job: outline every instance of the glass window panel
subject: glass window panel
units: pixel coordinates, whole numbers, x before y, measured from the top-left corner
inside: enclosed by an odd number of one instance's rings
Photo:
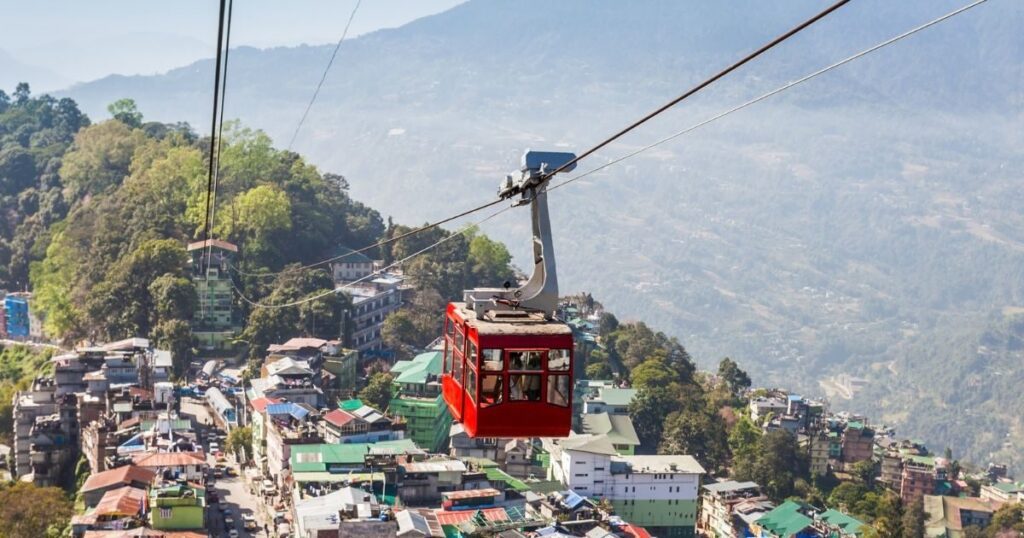
[[[482,407],[500,404],[503,398],[503,378],[501,374],[484,374],[481,379],[482,382],[480,392],[480,403]]]
[[[570,350],[566,349],[552,349],[548,351],[548,371],[568,371],[570,366]]]
[[[456,328],[455,335],[455,348],[460,352],[464,352],[464,337],[461,328]]]
[[[478,358],[477,353],[478,347],[477,349],[476,343],[471,340],[467,339],[468,351],[467,359],[467,363],[476,366]]]
[[[503,368],[503,351],[500,349],[484,349],[481,359],[481,364],[483,365],[483,369],[489,371],[501,371]]]
[[[445,330],[445,334],[449,336],[454,336],[455,321],[450,318],[446,318]]]
[[[462,375],[463,365],[462,354],[457,352],[454,354],[453,377],[459,384],[463,383]]]
[[[541,370],[541,365],[542,351],[509,351],[509,370]]]
[[[541,375],[527,374],[520,374],[518,375],[510,375],[510,400],[515,401],[541,401]]]
[[[471,366],[467,364],[466,369],[466,385],[465,387],[471,400],[474,402],[476,401],[476,373],[475,369]]]
[[[454,367],[452,358],[453,352],[453,343],[452,338],[446,336],[444,362],[445,372],[452,373]]]
[[[547,399],[548,403],[564,407],[568,406],[569,398],[569,375],[550,375],[548,378],[548,390]]]

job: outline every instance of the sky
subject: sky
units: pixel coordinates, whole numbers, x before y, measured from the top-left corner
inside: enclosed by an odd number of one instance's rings
[[[149,0],[46,0],[35,2],[0,0],[0,13],[4,13],[3,30],[0,35],[0,69],[30,71],[33,80],[44,79],[42,90],[58,89],[76,82],[92,80],[111,74],[150,74],[163,72],[214,55],[219,2],[215,0],[176,0],[172,2]],[[339,38],[357,0],[240,0],[233,8],[232,44],[265,47],[334,43]],[[465,0],[363,0],[349,33],[350,38],[379,29],[397,27],[413,20],[449,9]],[[48,76],[40,77],[37,70],[46,71]]]

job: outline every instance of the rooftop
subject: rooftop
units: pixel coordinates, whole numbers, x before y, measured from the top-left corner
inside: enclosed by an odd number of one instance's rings
[[[430,374],[436,376],[440,375],[442,367],[442,353],[438,351],[432,351],[417,355],[416,357],[409,361],[399,361],[394,364],[391,369],[391,373],[395,376],[394,382],[401,384],[422,384],[426,383]]]
[[[796,535],[813,524],[813,520],[801,512],[808,509],[806,505],[791,500],[787,500],[773,510],[763,515],[756,521],[757,525],[766,529],[779,538],[788,538]]]
[[[370,448],[394,448],[404,450],[416,450],[415,444],[410,438],[392,441],[383,441],[375,443],[323,444],[292,445],[291,450],[291,465],[293,472],[311,472],[326,471],[328,465],[362,465],[365,455],[370,453]]]
[[[665,473],[702,474],[706,472],[694,457],[687,455],[639,455],[635,456],[618,456],[612,459],[619,461],[623,461],[629,464],[633,473]]]
[[[451,303],[452,307],[456,308],[468,326],[476,330],[480,335],[500,335],[519,334],[550,335],[555,336],[559,335],[572,336],[572,329],[562,322],[545,320],[542,314],[531,313],[523,311],[498,312],[500,316],[512,315],[521,316],[520,321],[492,321],[485,319],[477,319],[476,313],[467,309],[465,303]]]
[[[729,480],[720,482],[707,484],[703,486],[705,490],[718,493],[733,492],[751,489],[759,489],[759,485],[757,483],[749,481],[745,482],[740,482]]]
[[[484,489],[461,490],[441,493],[443,499],[448,499],[455,500],[477,498],[481,498],[496,497],[501,495],[501,492],[493,488],[482,488]]]
[[[158,468],[191,465],[206,465],[206,460],[203,452],[159,452],[140,454],[134,457],[134,465],[147,468]]]
[[[584,414],[581,418],[581,433],[588,434],[607,435],[610,441],[615,445],[627,445],[640,446],[640,441],[630,418],[626,415],[611,415],[607,413],[598,413],[596,414]]]
[[[207,239],[209,240],[189,243],[187,249],[188,252],[205,248],[209,246],[218,248],[232,252],[238,252],[238,247],[231,243],[216,239]]]
[[[108,491],[104,495],[93,511],[92,513],[97,516],[105,516],[109,515],[122,516],[130,516],[135,515],[142,511],[145,503],[146,490],[130,486],[125,486],[120,488]]]
[[[85,492],[106,488],[113,485],[120,484],[129,484],[135,482],[150,484],[156,475],[155,471],[133,465],[128,465],[97,473],[91,474],[81,488],[80,491]]]
[[[818,519],[826,522],[831,526],[838,527],[843,533],[850,534],[855,534],[859,532],[861,528],[866,524],[846,514],[833,509],[829,509],[819,515]]]
[[[620,388],[606,387],[599,389],[599,393],[595,401],[600,401],[608,405],[619,406],[629,405],[635,397],[637,390],[630,388]]]

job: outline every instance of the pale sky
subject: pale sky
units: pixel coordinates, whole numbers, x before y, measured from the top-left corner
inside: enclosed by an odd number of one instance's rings
[[[219,2],[215,0],[42,0],[35,2],[20,0],[0,0],[0,11],[3,15],[3,29],[0,33],[0,49],[21,64],[50,71],[57,76],[53,85],[90,80],[110,74],[151,74],[165,71],[214,54]],[[338,40],[356,0],[238,0],[233,7],[232,45],[264,47],[333,43]],[[352,37],[379,29],[396,27],[421,17],[447,10],[465,0],[363,0],[348,35]]]

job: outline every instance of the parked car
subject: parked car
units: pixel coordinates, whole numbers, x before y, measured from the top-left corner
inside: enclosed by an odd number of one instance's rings
[[[257,523],[255,517],[249,514],[242,515],[243,526],[245,530],[251,531],[257,529]]]

